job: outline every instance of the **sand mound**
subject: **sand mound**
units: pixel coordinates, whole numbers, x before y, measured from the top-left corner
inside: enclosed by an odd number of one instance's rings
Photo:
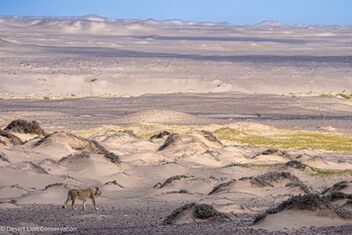
[[[111,32],[117,27],[109,27],[109,24],[103,20],[95,20],[98,18],[84,18],[82,19],[60,19],[56,20],[48,19],[43,19],[36,22],[32,26],[33,29],[36,29],[48,31],[60,31],[66,33],[80,33],[84,34],[89,33],[102,33]]]
[[[32,134],[41,135],[45,135],[45,131],[42,129],[37,121],[30,121],[19,119],[13,121],[3,130],[8,131],[20,133]]]
[[[51,204],[58,205],[56,204],[62,205],[67,196],[68,189],[67,186],[61,183],[58,183],[54,184],[50,184],[46,186],[43,190],[32,192],[25,196],[20,198],[17,202],[21,204],[34,204],[32,203],[41,204]]]
[[[37,147],[50,146],[59,144],[64,143],[68,145],[72,149],[81,151],[84,150],[93,148],[92,144],[88,141],[84,139],[74,135],[68,133],[62,132],[56,132],[46,136],[34,144],[33,147]]]
[[[335,234],[335,232],[329,231],[342,226],[349,226],[349,221],[345,219],[341,218],[337,216],[332,216],[328,210],[317,211],[313,210],[308,210],[290,209],[274,214],[269,215],[259,222],[251,227],[263,230],[270,231],[274,234],[276,233],[275,231],[299,231],[300,228],[307,230],[304,228],[316,228],[323,227],[330,228],[323,232],[314,231],[315,229],[313,231],[302,233],[305,234]],[[301,232],[292,232],[292,234],[302,234]],[[339,232],[342,234],[347,234],[350,232]],[[291,234],[290,232],[287,234]]]
[[[112,162],[115,163],[120,163],[119,157],[115,154],[111,152],[106,149],[95,140],[90,140],[79,137],[72,134],[61,132],[57,132],[46,136],[42,139],[34,143],[33,148],[40,151],[45,153],[49,152],[53,155],[55,160],[60,160],[64,156],[75,153],[79,152],[83,152],[101,154]]]
[[[63,158],[59,162],[60,165],[66,168],[65,173],[70,176],[76,179],[81,180],[89,180],[94,182],[105,183],[109,178],[111,176],[120,172],[121,172],[120,167],[106,158],[100,154],[90,154],[83,152],[79,153],[73,154]]]
[[[226,214],[218,211],[212,206],[211,205],[203,204],[190,203],[183,206],[173,211],[171,215],[169,216],[163,221],[163,225],[167,225],[180,224],[196,222],[217,221],[231,221],[230,217]]]
[[[318,194],[306,194],[304,195],[294,196],[274,207],[269,209],[262,213],[254,217],[253,224],[255,224],[261,228],[271,229],[288,228],[297,228],[311,226],[334,226],[346,224],[352,217],[352,201],[350,200],[339,206],[332,203],[325,197]]]
[[[309,157],[311,158],[300,159],[304,164],[312,168],[313,169],[317,169],[335,171],[352,170],[352,164],[349,162],[343,162],[326,160],[320,157]]]
[[[292,159],[292,158],[287,152],[272,148],[268,149],[254,154],[255,155],[250,154],[250,156],[246,157],[246,162],[251,164],[262,165],[270,165],[283,164]]]
[[[167,124],[184,123],[192,123],[199,119],[198,118],[189,114],[184,113],[171,110],[163,109],[149,109],[151,110],[146,110],[130,114],[122,118],[124,122],[129,123],[163,123]]]
[[[146,152],[133,153],[133,154],[128,155],[123,157],[124,162],[129,162],[133,164],[134,165],[146,165],[162,163],[167,161],[167,158],[160,154],[153,152],[146,151]]]
[[[159,147],[158,151],[166,152],[169,154],[173,154],[179,156],[189,156],[202,154],[206,152],[211,148],[217,148],[222,146],[221,142],[217,140],[215,136],[211,135],[207,132],[194,132],[196,133],[180,134],[173,134],[169,135],[163,144]]]
[[[100,142],[107,145],[113,145],[117,143],[125,143],[138,141],[140,139],[130,130],[122,130],[124,131],[120,131],[106,135],[105,134],[104,138],[99,138],[101,139]]]
[[[50,153],[50,157],[51,155],[53,160],[60,160],[61,158],[70,154],[82,151],[89,151],[93,148],[93,144],[83,139],[77,137],[73,135],[62,132],[58,132],[46,136],[32,145],[35,150],[44,154]]]
[[[57,162],[51,159],[45,159],[38,163],[38,166],[45,170],[48,174],[55,175],[63,175],[66,169]]]
[[[1,130],[0,131],[0,143],[1,143],[8,146],[9,145],[19,145],[23,144],[23,141],[15,135],[7,131]]]
[[[214,185],[218,184],[219,180],[214,177],[196,177],[192,175],[178,175],[170,177],[163,182],[158,183],[153,187],[157,189],[157,193],[166,194],[180,193],[195,194],[201,194],[203,195],[208,193]]]
[[[0,190],[0,200],[3,201],[9,200],[11,199],[18,198],[22,197],[22,196],[27,194],[28,192],[27,190],[23,188],[18,185],[11,185],[13,186],[5,187],[1,187]]]
[[[330,216],[337,216],[336,212],[333,205],[325,198],[317,194],[307,194],[305,195],[300,195],[291,197],[287,200],[282,202],[277,206],[269,209],[267,210],[263,213],[258,215],[254,217],[253,223],[255,224],[259,222],[269,215],[277,214],[278,213],[286,210],[290,210],[294,209],[299,210],[304,210],[317,211],[321,212],[324,211]]]
[[[303,183],[298,177],[288,172],[269,172],[255,177],[251,179],[251,183],[258,186],[264,187],[268,186],[273,187],[275,186],[271,183],[273,182],[277,182],[276,183],[282,180],[287,180],[286,187],[299,187],[303,192],[307,193],[311,193],[312,189],[308,186]]]
[[[164,144],[159,147],[158,151],[164,151],[171,152],[174,154],[182,155],[186,154],[188,155],[199,154],[203,153],[208,150],[208,146],[193,135],[186,134],[180,135],[182,134],[172,134],[165,140]]]
[[[255,177],[243,177],[238,180],[233,179],[223,183],[217,185],[207,194],[210,195],[215,194],[223,192],[227,193],[230,192],[241,192],[255,194],[259,194],[264,193],[265,187],[270,187],[274,189],[279,189],[282,193],[282,189],[288,190],[291,194],[311,193],[312,189],[304,183],[297,177],[288,172],[269,172],[262,174]],[[298,190],[292,192],[292,188],[297,188]]]
[[[0,185],[11,185],[18,184],[22,187],[27,188],[35,188],[40,189],[45,187],[46,185],[63,181],[63,178],[58,176],[51,175],[45,174],[39,174],[32,171],[25,171],[17,169],[6,167],[8,168],[2,167],[0,173]]]
[[[32,162],[24,162],[14,166],[16,169],[25,171],[29,171],[34,172],[40,174],[48,174],[48,173],[45,169],[40,166],[37,165]]]

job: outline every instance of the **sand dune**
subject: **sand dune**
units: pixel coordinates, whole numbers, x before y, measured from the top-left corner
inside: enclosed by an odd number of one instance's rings
[[[200,118],[188,114],[171,110],[163,109],[151,109],[142,111],[130,114],[124,117],[122,117],[122,121],[129,124],[130,123],[163,123],[167,124],[180,123],[190,123],[195,122]]]
[[[340,229],[350,225],[349,217],[352,213],[350,202],[352,188],[349,179],[350,170],[349,153],[343,153],[343,162],[334,152],[317,149],[283,148],[242,144],[236,141],[225,140],[218,130],[231,127],[233,134],[243,134],[272,136],[282,130],[268,126],[248,123],[189,125],[152,124],[148,122],[194,118],[190,115],[166,110],[152,110],[129,115],[129,119],[142,123],[115,127],[101,127],[96,129],[75,131],[74,134],[67,132],[54,132],[27,140],[17,132],[18,136],[23,139],[23,143],[2,145],[0,149],[0,208],[8,208],[10,214],[12,208],[23,210],[36,204],[41,208],[51,205],[51,211],[62,213],[59,208],[65,200],[69,188],[101,187],[103,195],[96,200],[104,210],[93,217],[111,210],[127,208],[131,210],[143,204],[154,206],[163,202],[167,207],[158,218],[158,224],[164,223],[167,229],[173,229],[178,224],[191,225],[197,222],[206,225],[216,222],[224,226],[239,226],[257,231],[299,231],[308,226],[316,226],[321,232],[324,226],[333,226]],[[330,214],[330,209],[319,210],[315,207],[311,209],[304,207],[310,205],[310,201],[319,203],[326,202],[325,208],[334,208]]]

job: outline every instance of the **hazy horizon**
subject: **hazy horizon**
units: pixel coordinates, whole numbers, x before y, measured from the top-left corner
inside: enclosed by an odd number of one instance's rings
[[[274,0],[265,1],[252,0],[244,2],[223,0],[216,2],[208,0],[179,1],[143,0],[139,1],[133,0],[128,2],[107,0],[103,3],[95,0],[90,0],[86,1],[78,0],[73,2],[67,0],[55,1],[50,1],[36,0],[32,1],[14,0],[4,0],[0,2],[0,16],[67,17],[83,16],[91,14],[114,19],[125,19],[127,20],[140,19],[170,20],[174,19],[186,21],[207,22],[227,22],[234,25],[255,24],[265,21],[277,21],[283,24],[326,25],[352,25],[352,18],[348,9],[352,9],[352,2],[345,0],[334,1],[330,0],[325,0],[321,1],[313,0],[308,2],[302,0],[285,2]]]
[[[220,24],[222,23],[232,25],[257,25],[263,23],[270,23],[270,22],[279,24],[284,25],[293,25],[291,26],[298,25],[305,25],[309,26],[310,25],[315,26],[313,25],[320,26],[318,25],[325,26],[352,26],[352,23],[344,24],[321,24],[315,23],[317,24],[311,23],[285,23],[281,21],[273,19],[268,19],[252,23],[240,23],[225,21],[198,20],[194,20],[177,18],[167,18],[163,19],[151,18],[117,18],[109,17],[92,13],[91,14],[81,15],[76,15],[74,16],[70,15],[54,16],[56,15],[51,16],[45,15],[0,15],[0,19],[2,17],[7,17],[11,18],[12,17],[37,18],[41,18],[64,19],[68,19],[72,18],[72,19],[76,18],[78,19],[90,16],[94,16],[107,19],[107,20],[116,21],[122,20],[123,21],[139,21],[137,20],[144,21],[150,20],[157,21],[180,21],[184,22],[207,23],[211,23]]]

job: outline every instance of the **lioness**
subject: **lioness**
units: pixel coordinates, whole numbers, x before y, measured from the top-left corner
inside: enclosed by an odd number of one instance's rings
[[[69,201],[71,200],[72,202],[72,207],[75,211],[76,210],[75,205],[75,203],[77,199],[83,201],[83,210],[87,209],[86,208],[86,201],[90,198],[92,202],[95,210],[99,210],[98,209],[96,206],[95,197],[99,196],[102,194],[101,190],[97,187],[95,187],[95,189],[90,188],[84,189],[71,189],[69,190],[67,198],[63,206],[64,209],[66,209],[66,207]]]

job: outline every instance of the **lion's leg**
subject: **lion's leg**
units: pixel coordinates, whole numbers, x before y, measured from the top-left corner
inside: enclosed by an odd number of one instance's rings
[[[73,196],[72,198],[72,208],[73,210],[77,210],[75,207],[75,200],[76,200]]]
[[[93,197],[91,198],[92,202],[93,205],[95,210],[99,210],[98,209],[96,206],[95,198]]]
[[[70,195],[68,194],[67,198],[63,206],[63,207],[65,210],[70,199]]]
[[[83,210],[86,210],[86,201],[83,201]]]

